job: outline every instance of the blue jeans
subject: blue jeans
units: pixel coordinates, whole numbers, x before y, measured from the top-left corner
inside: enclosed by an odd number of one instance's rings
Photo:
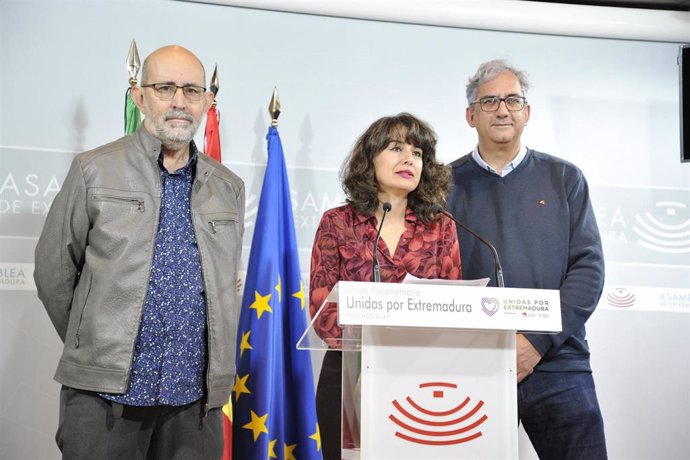
[[[594,460],[607,459],[607,455],[603,422],[591,373],[583,372],[564,372],[560,373],[542,372],[535,372],[518,384],[518,412],[519,418],[540,459],[545,460],[558,460],[571,459]]]

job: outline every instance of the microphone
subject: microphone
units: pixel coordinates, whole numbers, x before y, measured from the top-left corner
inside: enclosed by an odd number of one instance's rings
[[[432,206],[432,212],[436,214],[440,213],[454,221],[459,226],[490,248],[493,255],[495,264],[495,274],[498,287],[502,288],[505,287],[503,278],[502,269],[497,251],[493,244],[458,220],[457,220],[439,204],[437,203]]]
[[[392,205],[388,202],[384,202],[382,206],[383,210],[382,218],[378,228],[373,249],[373,261],[372,282],[380,282],[380,267],[378,257],[378,244],[380,237],[381,230],[387,213],[392,210]]]

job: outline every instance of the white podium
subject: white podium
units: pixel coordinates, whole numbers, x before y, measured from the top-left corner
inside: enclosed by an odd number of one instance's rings
[[[561,329],[559,292],[554,290],[499,288],[450,285],[436,279],[437,284],[339,282],[324,303],[338,303],[338,322],[343,333],[339,339],[321,338],[317,334],[322,306],[298,344],[298,348],[343,350],[343,458],[368,460],[405,459],[512,459],[518,458],[515,341],[515,331],[538,333],[558,333]]]

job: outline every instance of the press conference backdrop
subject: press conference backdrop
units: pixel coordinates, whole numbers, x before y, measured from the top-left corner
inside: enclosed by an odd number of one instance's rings
[[[558,155],[579,165],[588,177],[607,260],[606,289],[588,328],[594,368],[612,458],[686,459],[690,453],[690,262],[690,164],[679,164],[678,47],[676,43],[569,37],[415,25],[265,11],[192,3],[150,0],[145,1],[0,1],[0,459],[59,459],[53,438],[57,423],[58,385],[51,380],[62,346],[38,300],[32,280],[33,250],[47,211],[64,178],[74,154],[120,137],[123,129],[123,99],[127,84],[125,61],[131,38],[136,38],[142,57],[164,44],[179,43],[196,52],[209,70],[218,63],[223,161],[247,182],[247,212],[243,259],[246,264],[265,161],[265,132],[270,121],[266,108],[274,85],[278,88],[283,108],[279,126],[288,163],[301,264],[306,281],[313,238],[321,213],[343,201],[337,171],[356,138],[376,117],[408,110],[429,121],[439,134],[438,156],[447,163],[473,149],[477,137],[464,121],[464,85],[481,61],[506,57],[529,72],[534,88],[527,95],[533,114],[524,136],[527,146]],[[521,435],[521,458],[534,458],[533,452]]]

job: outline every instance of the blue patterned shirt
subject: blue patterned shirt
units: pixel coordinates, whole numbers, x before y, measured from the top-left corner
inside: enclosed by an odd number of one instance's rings
[[[200,258],[191,218],[190,199],[198,152],[193,141],[190,145],[190,159],[186,165],[170,174],[164,167],[162,153],[159,159],[162,194],[159,228],[156,237],[151,273],[138,336],[135,346],[128,390],[125,394],[101,394],[108,400],[132,406],[182,405],[196,401],[203,395],[206,357],[206,308]]]

